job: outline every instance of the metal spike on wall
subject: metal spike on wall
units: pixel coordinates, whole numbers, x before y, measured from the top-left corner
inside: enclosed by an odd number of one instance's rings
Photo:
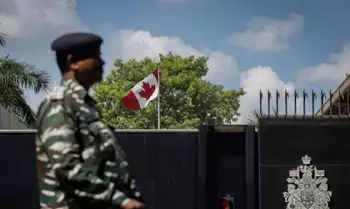
[[[298,92],[297,94],[296,90],[294,90],[294,116],[298,115],[297,114],[297,100],[299,97]]]
[[[288,114],[288,102],[289,94],[285,89],[285,116],[289,115]]]
[[[346,91],[346,96],[347,94],[346,98],[347,97],[346,99],[347,107],[346,111],[347,109],[347,114],[348,118],[350,114],[349,115],[350,111],[349,96],[350,96],[349,93],[349,87]]]
[[[303,116],[305,116],[306,112],[306,100],[308,97],[308,95],[305,91],[305,89],[303,89]]]
[[[324,114],[325,99],[327,99],[326,93],[322,91],[321,92],[321,101],[322,101],[320,105],[321,108],[322,106],[322,111],[321,116],[325,115]]]
[[[333,95],[331,89],[329,92],[329,95],[330,107],[332,107],[333,101]],[[334,115],[332,113],[332,108],[330,108],[330,116]]]
[[[310,92],[308,92],[304,88],[302,91],[302,95],[299,99],[299,94],[297,90],[293,90],[293,101],[292,106],[288,106],[289,100],[290,92],[284,90],[284,104],[283,103],[280,102],[281,96],[278,90],[275,91],[273,101],[272,100],[272,94],[270,90],[263,93],[260,89],[259,95],[260,101],[260,114],[263,115],[263,110],[267,110],[266,116],[270,118],[271,114],[271,108],[273,111],[273,117],[278,118],[281,113],[285,115],[285,117],[289,116],[287,111],[293,110],[292,117],[300,117],[305,118],[305,116],[309,116],[313,118],[317,117],[321,117],[327,115],[330,117],[335,116],[338,118],[342,116],[350,117],[350,91],[339,91],[335,92],[329,91],[329,95],[327,99],[326,93],[322,89],[320,92],[320,96],[313,90]],[[281,106],[283,109],[283,104],[284,106],[284,112],[281,112]],[[264,100],[264,94],[267,94]],[[319,107],[319,109],[317,110],[314,109]],[[319,100],[319,106],[317,101],[317,100]],[[311,107],[310,105],[310,101],[311,99]],[[311,111],[308,109],[311,108]]]
[[[344,99],[344,94],[340,92],[342,91],[338,91],[338,98],[339,96],[338,103],[338,116],[340,117],[342,114],[341,108],[342,104],[341,106],[341,100]]]
[[[259,107],[260,111],[259,109],[260,112],[260,115],[264,114],[262,112],[262,104],[263,94],[261,90],[260,89],[260,94],[259,103],[260,103]]]
[[[268,117],[270,117],[270,107],[271,97],[271,93],[268,89]]]
[[[276,92],[276,107],[275,114],[278,118],[279,112],[279,101],[280,95],[277,89]]]
[[[317,99],[317,95],[314,91],[313,89],[312,92],[312,115],[314,118],[315,112],[315,100]]]

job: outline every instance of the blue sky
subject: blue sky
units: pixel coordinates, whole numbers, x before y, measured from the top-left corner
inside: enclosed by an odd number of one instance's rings
[[[349,8],[350,2],[343,0],[330,1],[324,0],[295,0],[291,1],[269,0],[254,1],[250,0],[189,0],[183,3],[166,3],[155,0],[142,0],[120,1],[106,1],[102,4],[92,0],[86,0],[86,2],[77,5],[77,10],[84,23],[94,30],[99,32],[102,23],[108,23],[116,29],[146,30],[157,36],[174,36],[179,37],[186,43],[198,48],[203,46],[221,50],[235,56],[241,69],[248,69],[257,65],[269,65],[278,71],[282,79],[288,79],[295,76],[295,72],[301,68],[325,61],[331,52],[335,53],[341,51],[342,45],[350,39],[350,27],[344,27],[344,22],[350,18]],[[291,41],[292,47],[288,50],[276,53],[252,53],[243,49],[230,45],[226,39],[234,33],[244,31],[246,23],[254,17],[268,17],[279,20],[284,19],[292,12],[300,14],[304,17],[304,30]],[[92,16],[90,11],[96,11]]]
[[[324,0],[295,0],[291,1],[271,0],[216,0],[105,0],[98,1],[88,0],[76,0],[76,14],[73,13],[68,0],[2,0],[0,4],[0,30],[11,35],[8,47],[0,50],[0,54],[10,52],[12,57],[25,60],[41,68],[49,71],[55,82],[59,83],[59,74],[53,59],[53,54],[49,50],[49,43],[55,37],[69,31],[88,30],[102,35],[105,39],[103,54],[108,64],[106,71],[110,71],[110,66],[114,59],[119,58],[127,59],[132,58],[141,59],[145,56],[154,56],[161,52],[173,51],[185,57],[192,54],[209,56],[210,74],[205,79],[223,85],[228,89],[241,87],[247,90],[247,95],[241,100],[242,106],[241,111],[245,116],[250,110],[258,107],[258,89],[285,90],[291,91],[295,88],[300,89],[305,88],[311,91],[312,88],[328,90],[337,86],[345,77],[345,73],[350,72],[350,46],[346,45],[350,40],[350,28],[346,24],[350,17],[350,2],[343,0],[328,1]],[[28,100],[35,109],[44,94],[34,96],[28,92]]]

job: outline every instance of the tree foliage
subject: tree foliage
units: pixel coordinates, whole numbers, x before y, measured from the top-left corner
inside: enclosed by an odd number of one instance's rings
[[[36,119],[35,114],[31,107],[26,102],[24,94],[24,90],[27,89],[34,91],[35,93],[39,93],[41,91],[47,91],[50,87],[50,79],[48,74],[44,71],[38,71],[34,66],[27,63],[11,59],[7,56],[0,59],[0,82],[1,86],[0,91],[0,105],[9,111],[12,115],[29,128],[35,128]],[[7,35],[0,32],[0,46],[4,47],[6,45],[6,41]]]
[[[212,120],[223,123],[229,123],[235,121],[239,115],[237,111],[239,107],[239,97],[245,94],[243,90],[224,90],[223,86],[213,84],[202,79],[208,72],[207,61],[207,57],[199,57],[191,56],[184,58],[170,53],[166,55],[159,54],[160,61],[159,63],[149,58],[139,61],[132,59],[126,62],[117,59],[114,64],[117,69],[112,70],[104,82],[99,84],[94,87],[95,92],[94,96],[100,106],[105,122],[114,127],[121,128],[133,128],[148,129],[157,128],[157,100],[152,101],[145,109],[138,111],[127,110],[123,105],[121,101],[122,97],[127,95],[134,85],[140,81],[157,68],[158,64],[162,75],[160,87],[160,102],[161,128],[173,129],[176,128],[198,128],[200,124],[206,123],[207,121]]]

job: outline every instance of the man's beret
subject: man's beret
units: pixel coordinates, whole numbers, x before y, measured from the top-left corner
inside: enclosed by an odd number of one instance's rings
[[[51,45],[51,49],[54,51],[59,52],[68,52],[78,51],[86,49],[92,49],[98,47],[102,44],[103,40],[100,36],[90,33],[78,32],[76,33],[69,33],[61,36],[54,40]]]

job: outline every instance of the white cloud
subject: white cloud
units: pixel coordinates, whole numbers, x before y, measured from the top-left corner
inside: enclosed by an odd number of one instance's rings
[[[277,20],[265,17],[260,17],[254,18],[248,22],[246,30],[243,32],[237,33],[232,35],[229,40],[234,45],[242,47],[250,51],[280,51],[288,49],[290,46],[288,42],[298,33],[302,30],[304,22],[303,16],[298,14],[292,13],[287,19],[281,20]]]
[[[264,113],[267,114],[267,91],[270,90],[271,94],[271,114],[273,113],[272,108],[276,106],[275,103],[276,99],[275,94],[276,90],[280,92],[279,113],[284,113],[284,93],[285,91],[289,92],[290,98],[294,95],[295,85],[293,82],[285,82],[280,79],[278,75],[271,67],[265,66],[258,66],[258,67],[250,69],[241,73],[240,78],[240,86],[247,92],[240,100],[240,107],[239,111],[242,115],[236,123],[242,124],[248,122],[247,117],[252,110],[259,109],[259,96],[260,89],[263,93],[263,100],[262,104]],[[293,104],[292,99],[289,99],[288,106],[288,114],[292,113],[293,107],[295,107],[289,104]],[[298,101],[297,107],[300,105]]]
[[[330,54],[328,61],[317,65],[308,67],[301,70],[298,73],[297,79],[298,85],[319,84],[332,86],[337,85],[346,78],[346,74],[350,72],[350,43],[344,45],[342,53],[336,54]]]
[[[35,65],[37,68],[48,71],[55,83],[59,83],[60,79],[60,74],[57,68],[54,60],[53,53],[50,49],[50,42],[56,37],[69,31],[86,30],[74,10],[74,0],[0,0],[0,31],[9,35],[8,44],[5,48],[0,48],[0,56],[4,56],[9,53],[11,58],[15,58]],[[30,92],[26,92],[27,100],[30,105],[35,109],[43,99],[44,93],[36,95]]]
[[[225,54],[221,52],[215,52],[215,51],[209,53],[209,59],[207,63],[209,69],[210,69],[205,78],[206,79],[212,81],[213,83],[224,84],[225,81],[226,85],[228,80],[232,82],[232,78],[238,73],[237,66],[235,59],[229,55]]]
[[[209,58],[208,62],[209,72],[205,78],[215,83],[222,84],[225,79],[230,78],[237,75],[237,65],[235,59],[231,56],[219,51],[199,50],[185,43],[180,39],[176,37],[158,36],[153,36],[149,31],[140,31],[122,30],[105,41],[109,43],[108,52],[111,56],[113,53],[115,57],[108,57],[108,60],[114,60],[118,55],[121,59],[126,60],[132,58],[140,60],[146,57],[157,58],[160,53],[165,53],[172,52],[185,57],[190,55],[203,56],[208,56]]]
[[[30,36],[37,36],[49,33],[55,33],[65,31],[71,29],[83,28],[79,19],[78,19],[74,9],[74,2],[71,0],[2,0],[0,4],[0,8],[5,8],[0,10],[1,31],[7,34],[14,38],[27,38]]]

